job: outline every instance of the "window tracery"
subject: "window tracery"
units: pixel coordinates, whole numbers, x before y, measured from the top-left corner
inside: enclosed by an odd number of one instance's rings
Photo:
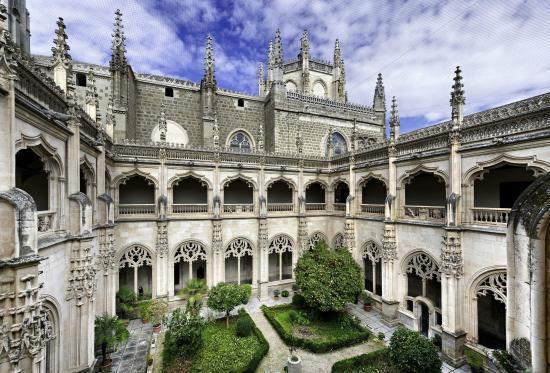
[[[418,253],[410,257],[408,261],[405,269],[406,273],[415,274],[424,280],[428,279],[432,279],[435,277],[439,282],[441,278],[438,265],[427,255],[424,253]]]
[[[291,252],[293,251],[293,247],[292,242],[288,236],[284,235],[278,235],[273,238],[270,243],[268,250],[268,254],[275,253]]]
[[[492,292],[495,299],[500,302],[506,304],[507,290],[507,272],[497,272],[499,273],[494,273],[488,276],[480,282],[476,288],[476,295],[481,296],[485,296],[488,292]]]
[[[119,268],[123,268],[126,266],[129,268],[136,268],[148,265],[148,266],[152,265],[152,258],[150,253],[146,249],[139,245],[134,245],[125,252],[121,258],[119,264]]]
[[[381,259],[382,254],[380,246],[378,245],[373,241],[367,241],[363,246],[362,254],[362,258],[368,258],[371,262],[376,263]]]
[[[239,258],[248,255],[252,255],[252,245],[247,239],[243,238],[236,238],[230,242],[226,249],[225,254],[225,258],[228,258],[232,256]]]
[[[326,237],[323,233],[319,232],[315,232],[310,236],[309,240],[309,244],[308,245],[310,250],[314,248],[317,243],[321,241],[327,242],[327,238]]]
[[[229,144],[229,148],[236,151],[243,152],[251,152],[252,148],[251,143],[252,143],[248,137],[244,132],[240,131],[237,131],[231,138]]]
[[[346,244],[344,235],[341,233],[336,234],[336,235],[333,240],[333,248],[340,248],[348,246]]]
[[[187,241],[179,246],[176,250],[174,257],[174,262],[176,263],[180,261],[189,262],[200,260],[206,260],[206,251],[203,245],[196,241]]]

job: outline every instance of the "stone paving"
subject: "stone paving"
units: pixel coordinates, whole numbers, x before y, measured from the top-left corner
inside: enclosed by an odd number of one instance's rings
[[[137,319],[129,321],[128,328],[130,334],[129,338],[125,344],[120,346],[118,350],[110,356],[113,360],[112,373],[127,373],[134,372],[139,373],[146,372],[147,368],[147,355],[153,332],[151,324],[143,324],[141,320]]]

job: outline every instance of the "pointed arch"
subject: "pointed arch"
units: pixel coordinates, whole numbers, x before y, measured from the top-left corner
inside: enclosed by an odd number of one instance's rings
[[[439,270],[440,266],[439,261],[434,258],[430,253],[419,248],[418,250],[414,250],[407,254],[402,260],[401,265],[402,273],[406,274],[409,273],[414,273],[424,279],[434,279],[434,275],[439,281],[441,277]]]
[[[338,248],[347,247],[345,240],[345,236],[344,233],[340,232],[339,232],[333,237],[332,244],[332,248],[336,249]]]
[[[545,173],[550,171],[550,163],[537,159],[536,155],[523,157],[508,155],[510,154],[503,153],[492,159],[485,161],[478,162],[464,173],[463,180],[463,184],[472,184],[475,180],[482,179],[486,173],[490,171],[490,169],[496,166],[506,165],[519,166],[523,166],[528,170],[532,172],[534,177],[537,177]]]
[[[254,191],[257,191],[257,184],[255,180],[251,177],[244,175],[240,174],[236,174],[238,175],[228,176],[223,179],[223,180],[220,184],[220,190],[223,190],[227,184],[235,180],[240,179],[241,179],[251,186]]]
[[[43,134],[40,134],[36,136],[29,136],[22,133],[20,139],[15,142],[15,153],[21,150],[30,148],[40,157],[46,168],[45,171],[53,171],[55,175],[60,178],[65,178],[65,171],[62,159],[58,152],[57,148],[49,143]]]
[[[249,131],[243,128],[236,128],[230,132],[226,139],[225,145],[226,149],[231,149],[232,140],[233,141],[234,141],[239,133],[243,134],[245,137],[250,146],[249,148],[251,153],[252,152],[256,149],[256,144],[254,138],[250,133]],[[241,148],[240,145],[239,148]]]
[[[378,180],[383,183],[386,187],[387,191],[389,187],[389,183],[387,179],[380,174],[376,174],[372,172],[370,172],[360,178],[357,184],[360,189],[363,185],[371,180]]]
[[[281,175],[282,176],[277,176],[270,179],[265,183],[266,187],[266,190],[269,189],[272,184],[278,181],[282,181],[290,185],[290,186],[293,190],[297,190],[297,186],[295,182],[291,179]]]
[[[80,159],[80,167],[86,169],[86,170],[91,178],[93,179],[91,180],[95,180],[96,176],[94,166],[90,160],[89,160],[87,155],[83,155]]]
[[[328,244],[328,240],[326,235],[323,232],[319,231],[315,231],[315,232],[311,234],[308,240],[308,247],[309,249],[313,249],[318,242],[323,241]]]
[[[337,178],[333,180],[330,184],[330,189],[333,190],[337,185],[337,184],[342,182],[343,183],[349,188],[350,186],[349,182],[346,178],[342,176],[338,176]]]
[[[324,190],[328,190],[329,188],[329,184],[324,180],[317,178],[315,179],[311,179],[307,181],[304,185],[304,190],[307,190],[311,185],[312,184],[317,183],[321,185]]]
[[[206,176],[202,175],[199,174],[191,170],[189,170],[189,171],[181,173],[179,173],[171,177],[168,181],[167,186],[168,184],[168,189],[172,189],[180,180],[187,178],[194,178],[198,180],[205,185],[206,185],[209,190],[213,190],[213,184]]]
[[[113,181],[113,185],[117,188],[122,184],[124,184],[131,178],[135,176],[140,176],[146,179],[151,184],[155,186],[155,190],[159,190],[159,183],[157,179],[149,173],[143,171],[137,168],[135,168],[129,171],[124,172],[116,176]]]
[[[449,179],[448,175],[437,167],[431,167],[420,164],[412,169],[404,172],[399,178],[397,184],[398,186],[403,188],[405,185],[410,183],[415,176],[424,172],[425,173],[432,174],[440,179],[444,182],[446,189],[449,184]]]
[[[187,246],[191,247],[187,244],[193,244],[190,246],[195,246],[196,248],[204,251],[200,256],[206,255],[206,256],[210,253],[210,249],[208,247],[203,241],[196,239],[192,238],[194,239],[186,239],[180,242],[176,245],[173,248],[170,254],[171,258],[175,259],[178,254],[178,252],[181,247]],[[189,254],[190,256],[188,257],[192,258],[194,256]]]

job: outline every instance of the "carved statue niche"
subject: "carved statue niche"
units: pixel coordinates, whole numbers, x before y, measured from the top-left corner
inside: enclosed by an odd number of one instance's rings
[[[448,217],[448,225],[452,226],[456,226],[457,222],[457,206],[460,195],[456,194],[457,193],[451,193],[447,199]]]
[[[167,210],[168,200],[166,196],[162,195],[163,196],[160,196],[158,200],[159,218],[161,219],[165,219],[167,214]]]
[[[386,197],[385,202],[387,206],[388,216],[387,214],[386,218],[391,218],[392,214],[393,203],[395,199],[395,196],[388,194]]]
[[[347,196],[346,201],[346,216],[350,216],[351,215],[353,210],[353,206],[352,204],[355,197],[350,194],[350,195]]]
[[[260,216],[266,216],[267,214],[267,202],[265,196],[263,196],[263,195],[259,197],[260,212]]]

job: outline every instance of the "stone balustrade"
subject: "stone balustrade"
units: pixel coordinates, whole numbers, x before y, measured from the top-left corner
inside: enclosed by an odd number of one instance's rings
[[[306,211],[325,211],[326,209],[326,203],[306,203]]]
[[[385,211],[385,208],[384,204],[361,204],[361,213],[367,215],[384,215]]]
[[[173,214],[206,213],[208,212],[208,204],[173,204],[171,208],[171,210]]]
[[[445,206],[431,206],[409,205],[404,205],[404,218],[411,218],[421,220],[426,220],[443,221],[445,218]]]
[[[228,214],[249,213],[253,213],[254,211],[254,205],[252,204],[224,204],[223,207],[223,212]]]
[[[134,215],[132,216],[141,215],[152,215],[156,214],[156,204],[119,204],[117,212],[119,216],[125,216]]]
[[[51,232],[54,230],[54,226],[56,215],[56,211],[37,211],[37,229],[39,234],[42,234]]]
[[[501,225],[505,226],[508,222],[508,220],[511,209],[507,208],[496,208],[476,207],[471,208],[472,216],[472,221],[475,223],[490,224]]]
[[[267,207],[268,212],[293,212],[294,210],[294,204],[292,203],[269,203],[268,202]]]
[[[343,212],[347,211],[346,210],[346,204],[344,203],[334,203],[333,205],[334,211]]]

